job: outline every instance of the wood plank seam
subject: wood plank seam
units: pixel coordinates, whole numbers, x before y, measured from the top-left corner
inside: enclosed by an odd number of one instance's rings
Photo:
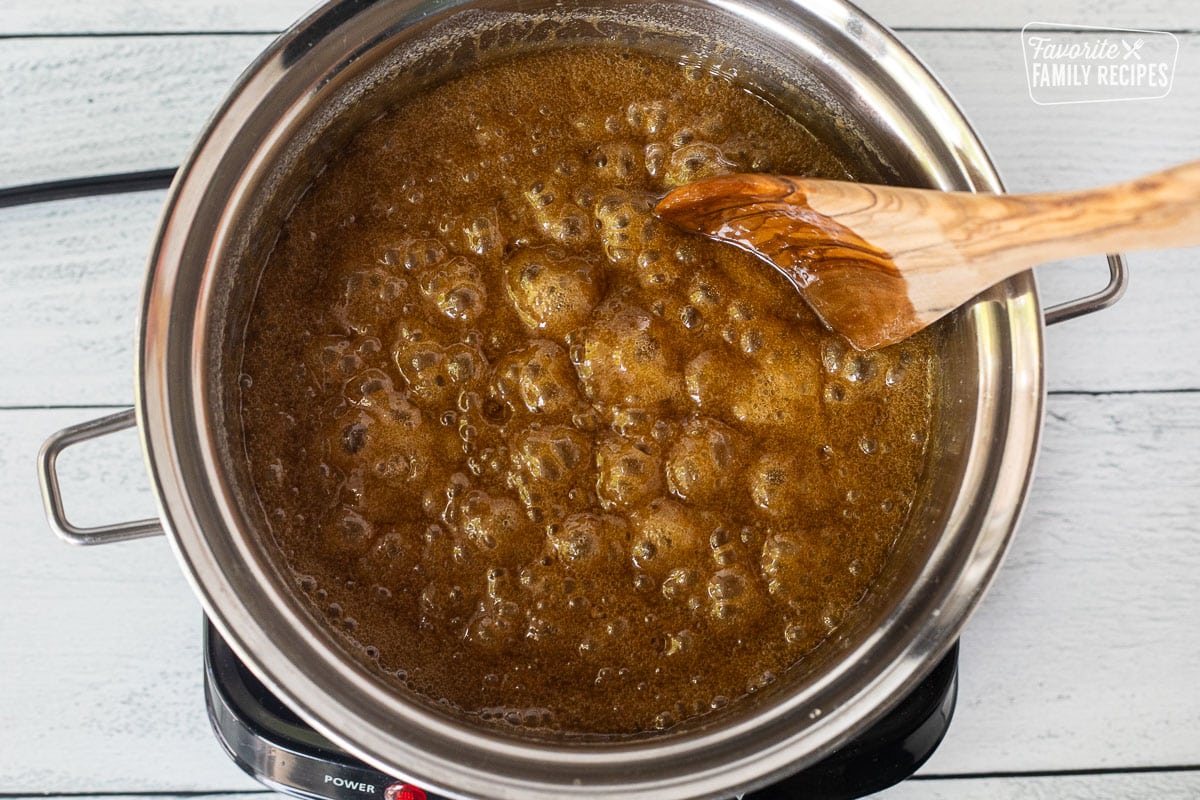
[[[29,32],[0,34],[0,42],[7,40],[101,39],[160,38],[169,37],[231,37],[276,36],[282,33],[284,29],[256,29],[236,30],[232,30],[134,31],[118,31],[98,33],[78,32],[44,33]]]
[[[1200,764],[1184,764],[1180,765],[1109,767],[1078,769],[974,772],[952,773],[920,773],[912,776],[908,780],[921,781],[952,780],[985,780],[1009,778],[1043,778],[1141,774],[1200,773]]]

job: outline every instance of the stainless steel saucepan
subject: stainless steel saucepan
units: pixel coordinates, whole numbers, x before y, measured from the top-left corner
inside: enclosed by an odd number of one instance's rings
[[[260,270],[288,210],[333,150],[390,102],[499,53],[544,42],[622,41],[633,47],[671,54],[731,75],[818,128],[826,124],[885,179],[955,190],[1001,191],[1000,181],[983,147],[944,90],[890,33],[843,0],[475,0],[342,0],[325,6],[287,31],[246,71],[206,128],[173,184],[153,247],[141,310],[136,409],[62,431],[43,447],[40,469],[50,522],[69,542],[95,544],[165,532],[210,618],[241,658],[275,692],[323,734],[384,771],[454,796],[520,798],[726,796],[759,786],[813,763],[874,721],[918,682],[951,645],[1000,564],[1030,485],[1043,416],[1043,323],[1087,313],[1119,298],[1125,277],[1120,257],[1110,257],[1111,284],[1103,293],[1042,314],[1032,274],[1023,274],[983,294],[943,325],[944,376],[931,465],[889,568],[853,623],[812,660],[812,668],[731,705],[727,713],[634,741],[604,744],[534,740],[450,717],[390,688],[347,655],[305,609],[263,538],[240,453],[236,352]],[[54,459],[69,444],[137,424],[158,498],[161,519],[89,529],[72,526],[63,512]]]

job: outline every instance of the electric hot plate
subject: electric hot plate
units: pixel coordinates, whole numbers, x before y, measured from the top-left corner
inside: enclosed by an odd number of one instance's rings
[[[295,797],[328,800],[443,800],[444,796],[387,775],[355,758],[312,729],[255,678],[206,620],[205,625],[205,693],[209,718],[219,741],[238,766],[270,789]],[[851,800],[878,792],[909,777],[931,756],[945,735],[954,711],[957,692],[958,643],[914,690],[871,727],[821,761],[770,786],[744,795],[745,800]]]

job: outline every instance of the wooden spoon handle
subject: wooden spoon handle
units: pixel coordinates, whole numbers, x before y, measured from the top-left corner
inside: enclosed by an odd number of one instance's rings
[[[1200,245],[1200,161],[1195,161],[1112,186],[1076,193],[1079,204],[1088,206],[1091,217],[1080,224],[1077,235],[1093,237],[1091,247],[1081,246],[1081,251],[1070,255],[1083,255],[1097,252],[1097,247],[1105,251],[1157,249]]]
[[[873,240],[889,252],[910,280],[927,268],[944,274],[946,264],[956,262],[975,267],[978,286],[991,285],[1023,270],[1045,262],[1091,254],[1200,245],[1200,160],[1115,185],[1082,191],[1019,195],[919,192],[927,202],[914,203],[914,190],[859,186],[869,191],[876,210],[904,208],[915,224],[893,227],[886,241]],[[822,184],[818,187],[807,186],[809,205],[854,230],[872,230],[863,197],[857,198],[858,212],[850,209],[848,196],[837,201],[820,195],[834,184]]]

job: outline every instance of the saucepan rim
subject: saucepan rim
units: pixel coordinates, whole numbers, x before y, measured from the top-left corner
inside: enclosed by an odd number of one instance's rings
[[[954,573],[938,575],[927,565],[928,603],[923,621],[897,616],[890,623],[908,627],[902,640],[882,649],[882,633],[850,651],[828,680],[846,680],[845,671],[858,668],[864,676],[851,708],[815,708],[803,698],[785,699],[748,719],[690,737],[649,739],[615,747],[583,747],[504,739],[445,718],[384,688],[312,630],[312,621],[278,585],[256,572],[259,557],[247,536],[220,462],[205,353],[220,333],[205,325],[214,298],[213,269],[231,233],[210,201],[222,191],[234,191],[241,176],[227,174],[226,154],[262,99],[294,65],[299,44],[335,35],[356,16],[387,4],[342,0],[323,6],[279,38],[248,69],[208,125],[172,186],[156,238],[142,301],[137,382],[137,421],[168,537],[188,579],[223,637],[264,683],[318,730],[366,761],[425,786],[458,796],[533,797],[717,796],[762,785],[821,756],[886,711],[890,703],[912,688],[946,651],[995,574],[1018,518],[1032,475],[1043,414],[1042,319],[1032,275],[1020,275],[988,294],[992,325],[1005,333],[999,379],[984,388],[991,406],[978,414],[976,436],[989,437],[990,457],[965,479],[980,492],[956,504],[950,523],[974,531]],[[902,89],[914,113],[936,128],[948,156],[939,167],[944,188],[1001,191],[1000,179],[977,137],[945,91],[896,38],[856,8],[839,0],[773,4],[768,0],[709,0],[710,6],[764,14],[772,7],[813,16],[860,48],[855,52]],[[394,3],[399,19],[440,13],[469,0],[416,2]],[[807,728],[794,730],[796,715],[808,715]],[[868,663],[886,653],[889,663]]]

